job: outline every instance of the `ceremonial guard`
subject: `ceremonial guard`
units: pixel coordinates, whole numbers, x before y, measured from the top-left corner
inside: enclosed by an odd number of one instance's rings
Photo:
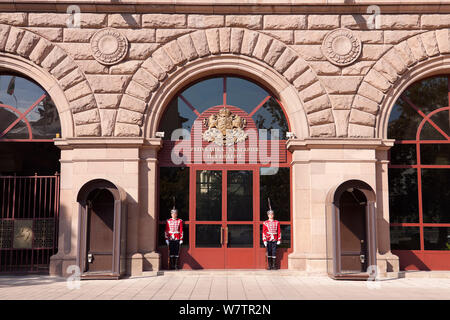
[[[165,230],[165,239],[168,246],[169,252],[169,269],[173,269],[178,270],[178,261],[180,248],[183,241],[183,221],[180,219],[178,219],[178,212],[174,205],[171,211],[171,218],[167,220]]]
[[[269,210],[267,211],[268,219],[263,224],[263,229],[262,238],[264,245],[267,249],[267,253],[268,265],[267,270],[273,270],[277,269],[276,262],[276,251],[277,247],[281,242],[281,235],[280,224],[278,220],[274,220],[274,212],[271,207],[270,203],[270,199],[268,199]]]

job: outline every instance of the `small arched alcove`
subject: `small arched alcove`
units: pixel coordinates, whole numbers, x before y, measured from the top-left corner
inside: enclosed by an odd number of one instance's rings
[[[81,188],[76,199],[79,205],[78,238],[77,265],[79,266],[81,274],[81,278],[96,279],[117,279],[125,273],[126,269],[125,265],[126,245],[126,194],[124,190],[109,181],[102,179],[96,179],[88,182]]]
[[[371,187],[365,182],[358,180],[349,180],[329,190],[327,198],[326,215],[327,263],[327,271],[329,276],[335,279],[367,279],[376,263],[376,219],[375,204],[376,198],[375,193]]]

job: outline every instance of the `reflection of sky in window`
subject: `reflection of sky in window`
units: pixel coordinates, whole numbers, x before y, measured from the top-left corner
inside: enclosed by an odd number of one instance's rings
[[[395,104],[391,112],[389,121],[394,121],[398,119],[401,115],[403,111],[403,109],[400,105],[396,104]]]
[[[198,117],[181,98],[178,98],[177,103],[178,101],[178,112],[181,117],[188,119],[187,121],[183,122],[182,127],[191,130],[194,120]]]
[[[196,109],[201,113],[211,107],[218,105],[222,105],[223,101],[223,78],[218,78],[208,79],[195,84],[187,89],[182,93],[183,97]]]
[[[17,76],[15,80],[15,84],[13,94],[11,95],[7,93],[11,80],[12,76],[8,75],[2,75],[0,78],[0,102],[3,104],[9,105],[18,109],[22,112],[26,111],[35,101],[45,93],[45,91],[34,83],[26,79]],[[42,102],[36,107],[27,115],[27,119],[33,121],[38,120],[40,116],[37,110],[42,104]]]
[[[257,85],[249,81],[240,78],[232,77],[227,77],[227,104],[238,107],[249,113],[270,94]]]

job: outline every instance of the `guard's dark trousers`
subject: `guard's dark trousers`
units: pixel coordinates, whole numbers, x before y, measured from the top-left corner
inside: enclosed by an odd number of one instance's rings
[[[268,269],[277,269],[276,264],[276,256],[277,242],[275,241],[268,241],[267,244],[267,249],[268,265]]]
[[[169,240],[169,269],[178,269],[178,261],[180,246],[180,240]]]

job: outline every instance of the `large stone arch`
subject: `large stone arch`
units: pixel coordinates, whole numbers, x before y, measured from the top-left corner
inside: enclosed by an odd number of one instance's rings
[[[412,83],[422,78],[450,70],[450,37],[449,28],[421,33],[411,37],[394,46],[383,55],[374,65],[364,78],[354,99],[350,115],[348,137],[368,137],[387,138],[387,124],[390,112],[395,102],[402,92]]]
[[[33,78],[46,89],[52,97],[56,97],[55,103],[61,118],[63,114],[66,129],[69,121],[73,127],[73,130],[65,129],[62,137],[79,136],[101,136],[101,123],[99,110],[91,88],[84,74],[72,58],[61,48],[35,33],[17,27],[0,24],[0,64],[7,70],[9,66],[13,70],[20,72]],[[69,109],[70,120],[64,115]],[[53,88],[56,84],[60,88]],[[57,94],[52,92],[63,92]]]
[[[179,37],[165,44],[156,50],[141,66],[133,76],[122,98],[116,120],[115,131],[115,136],[141,136],[145,118],[150,114],[161,114],[160,110],[153,110],[148,108],[164,108],[165,104],[155,104],[153,97],[158,96],[158,92],[164,89],[164,83],[174,75],[177,71],[203,61],[210,61],[212,64],[217,57],[235,59],[235,69],[239,69],[241,65],[237,59],[241,61],[253,61],[262,74],[266,69],[277,73],[283,80],[294,88],[300,104],[298,111],[305,112],[310,133],[297,135],[318,137],[323,136],[335,136],[335,126],[330,101],[327,93],[314,71],[310,67],[297,53],[282,42],[260,32],[239,28],[213,28],[215,29],[199,30]],[[153,132],[145,132],[151,137],[155,130],[155,126],[153,122],[149,126]]]

